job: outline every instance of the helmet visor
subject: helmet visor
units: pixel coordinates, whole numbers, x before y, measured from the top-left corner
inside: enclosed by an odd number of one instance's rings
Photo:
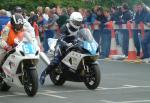
[[[15,30],[18,31],[22,30],[23,28],[23,24],[16,24],[14,27]]]
[[[79,26],[83,23],[80,21],[74,21],[73,19],[72,23],[76,26]]]
[[[74,28],[73,26],[69,25],[69,29],[71,32],[75,32],[79,29]]]

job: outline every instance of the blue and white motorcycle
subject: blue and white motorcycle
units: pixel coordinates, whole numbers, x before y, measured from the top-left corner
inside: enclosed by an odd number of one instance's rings
[[[95,89],[99,86],[101,78],[99,62],[98,64],[97,60],[99,56],[98,49],[98,45],[96,41],[94,39],[89,29],[83,28],[85,29],[81,29],[78,33],[79,42],[77,42],[64,51],[60,50],[61,53],[63,58],[60,64],[58,64],[58,67],[51,70],[50,75],[49,73],[50,78],[55,85],[63,85],[67,80],[69,81],[80,82],[84,82],[84,83],[88,89]],[[49,39],[50,53],[50,59],[54,58],[53,57],[54,52],[54,48],[56,44],[56,40],[52,39]]]

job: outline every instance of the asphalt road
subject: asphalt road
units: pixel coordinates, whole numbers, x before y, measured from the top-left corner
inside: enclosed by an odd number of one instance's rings
[[[100,86],[95,90],[89,90],[85,87],[83,83],[67,82],[64,85],[60,87],[56,86],[53,85],[49,79],[49,77],[46,78],[46,82],[44,86],[39,85],[39,91],[35,97],[28,97],[25,93],[23,89],[19,88],[12,87],[9,92],[0,92],[0,103],[150,103],[150,65],[148,64],[134,64],[130,63],[114,62],[100,61],[101,71],[102,76]],[[38,66],[38,70],[39,74],[45,67],[45,66],[41,61]]]

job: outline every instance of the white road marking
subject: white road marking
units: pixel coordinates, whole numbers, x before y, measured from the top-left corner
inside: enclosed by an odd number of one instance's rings
[[[141,100],[129,101],[118,101],[120,102],[106,100],[100,100],[101,102],[108,103],[150,103],[150,100]]]
[[[43,92],[50,93],[56,93],[58,91],[48,90],[42,90]]]
[[[72,90],[60,91],[56,91],[46,90],[46,93],[66,93],[79,92],[90,91],[88,89],[82,90],[78,89],[80,90]],[[109,88],[100,87],[94,91],[99,90],[113,90],[126,89],[135,88],[133,87],[123,87]]]
[[[140,62],[132,61],[128,62],[117,60],[104,59],[99,59],[99,61],[110,62],[114,62],[118,63],[116,62],[121,63],[125,63],[138,64],[150,64],[150,63],[143,62],[141,61],[142,62],[138,61]]]
[[[13,94],[11,95],[6,95],[0,96],[0,98],[8,97],[19,96],[25,96],[27,94],[18,92],[13,92]]]
[[[120,87],[110,88],[106,88],[102,87],[98,89],[95,90],[116,90],[125,89],[136,88],[134,87]]]
[[[124,85],[121,87],[107,88],[103,87],[99,87],[95,90],[115,90],[126,89],[139,88],[150,88],[150,86],[140,86],[128,85]],[[73,90],[59,91],[46,90],[42,90],[45,91],[47,93],[68,93],[75,92],[79,92],[90,91],[87,89],[83,90]]]
[[[8,95],[6,95],[0,96],[0,98],[10,97],[19,96],[24,96],[25,94],[20,93],[20,94]]]
[[[18,96],[16,95],[2,95],[4,96],[0,96],[0,98],[9,97]]]
[[[126,89],[139,88],[150,88],[150,86],[141,86],[129,85],[124,85],[121,87],[110,88],[98,87],[97,91],[98,90],[113,90]]]
[[[56,91],[52,93],[66,93],[76,92],[89,91],[88,89],[86,90],[72,90],[60,91]],[[46,93],[51,93],[53,92],[49,91],[47,89]]]
[[[66,93],[79,92],[83,92],[90,91],[88,89],[82,90],[84,89],[79,90],[81,89],[77,90],[70,90],[60,91],[46,90],[41,90],[44,92],[40,92],[36,93],[39,94],[48,96],[64,99],[69,97],[65,97],[57,95],[53,95],[53,94],[62,93]],[[108,88],[103,87],[99,87],[94,91],[99,90],[97,91],[102,90],[118,90],[125,89],[140,88],[150,88],[150,86],[142,86],[128,85],[124,85],[120,87]],[[9,97],[18,96],[27,95],[25,93],[15,92],[11,95],[4,95],[0,96],[0,98]]]
[[[126,87],[131,87],[136,88],[138,86],[130,85],[123,85]]]
[[[15,92],[11,95],[6,95],[0,96],[0,98],[10,97],[19,96],[25,96],[26,94],[25,93]],[[43,95],[59,98],[62,99],[66,99],[67,97],[60,96],[46,93],[42,92],[43,93],[38,92],[37,95],[40,95],[38,94]]]
[[[140,86],[128,85],[123,85],[129,87],[142,88],[150,88],[150,86]]]
[[[17,92],[13,92],[13,94],[18,95],[27,95],[25,93]]]
[[[45,93],[37,93],[39,94],[47,96],[54,97],[62,99],[65,99],[69,97],[65,97],[57,95],[56,95]]]
[[[68,93],[75,92],[79,92],[90,91],[88,89],[82,90],[78,89],[80,90],[70,90],[62,91],[58,91],[46,90],[42,90],[45,91],[47,93]],[[98,87],[99,88],[95,90],[114,90],[121,89],[125,89],[128,88],[126,89],[130,88],[129,89],[134,87],[122,87],[110,88]]]

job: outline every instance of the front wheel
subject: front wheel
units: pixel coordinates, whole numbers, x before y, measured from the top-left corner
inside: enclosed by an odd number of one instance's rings
[[[32,96],[36,95],[38,88],[38,74],[36,69],[28,69],[30,70],[25,70],[24,75],[25,82],[24,85],[25,93],[26,91],[27,95],[32,97]]]
[[[84,83],[85,84],[87,88],[93,90],[91,89],[95,89],[99,86],[101,78],[100,67],[98,64],[93,64],[89,65],[86,65],[86,69],[87,69]]]
[[[65,83],[66,80],[65,79],[60,71],[60,70],[59,66],[58,68],[56,68],[52,70],[51,71],[49,75],[51,80],[54,84],[54,85],[61,86]]]
[[[10,85],[9,87],[3,80],[4,79],[0,77],[0,91],[8,91],[10,89]]]

